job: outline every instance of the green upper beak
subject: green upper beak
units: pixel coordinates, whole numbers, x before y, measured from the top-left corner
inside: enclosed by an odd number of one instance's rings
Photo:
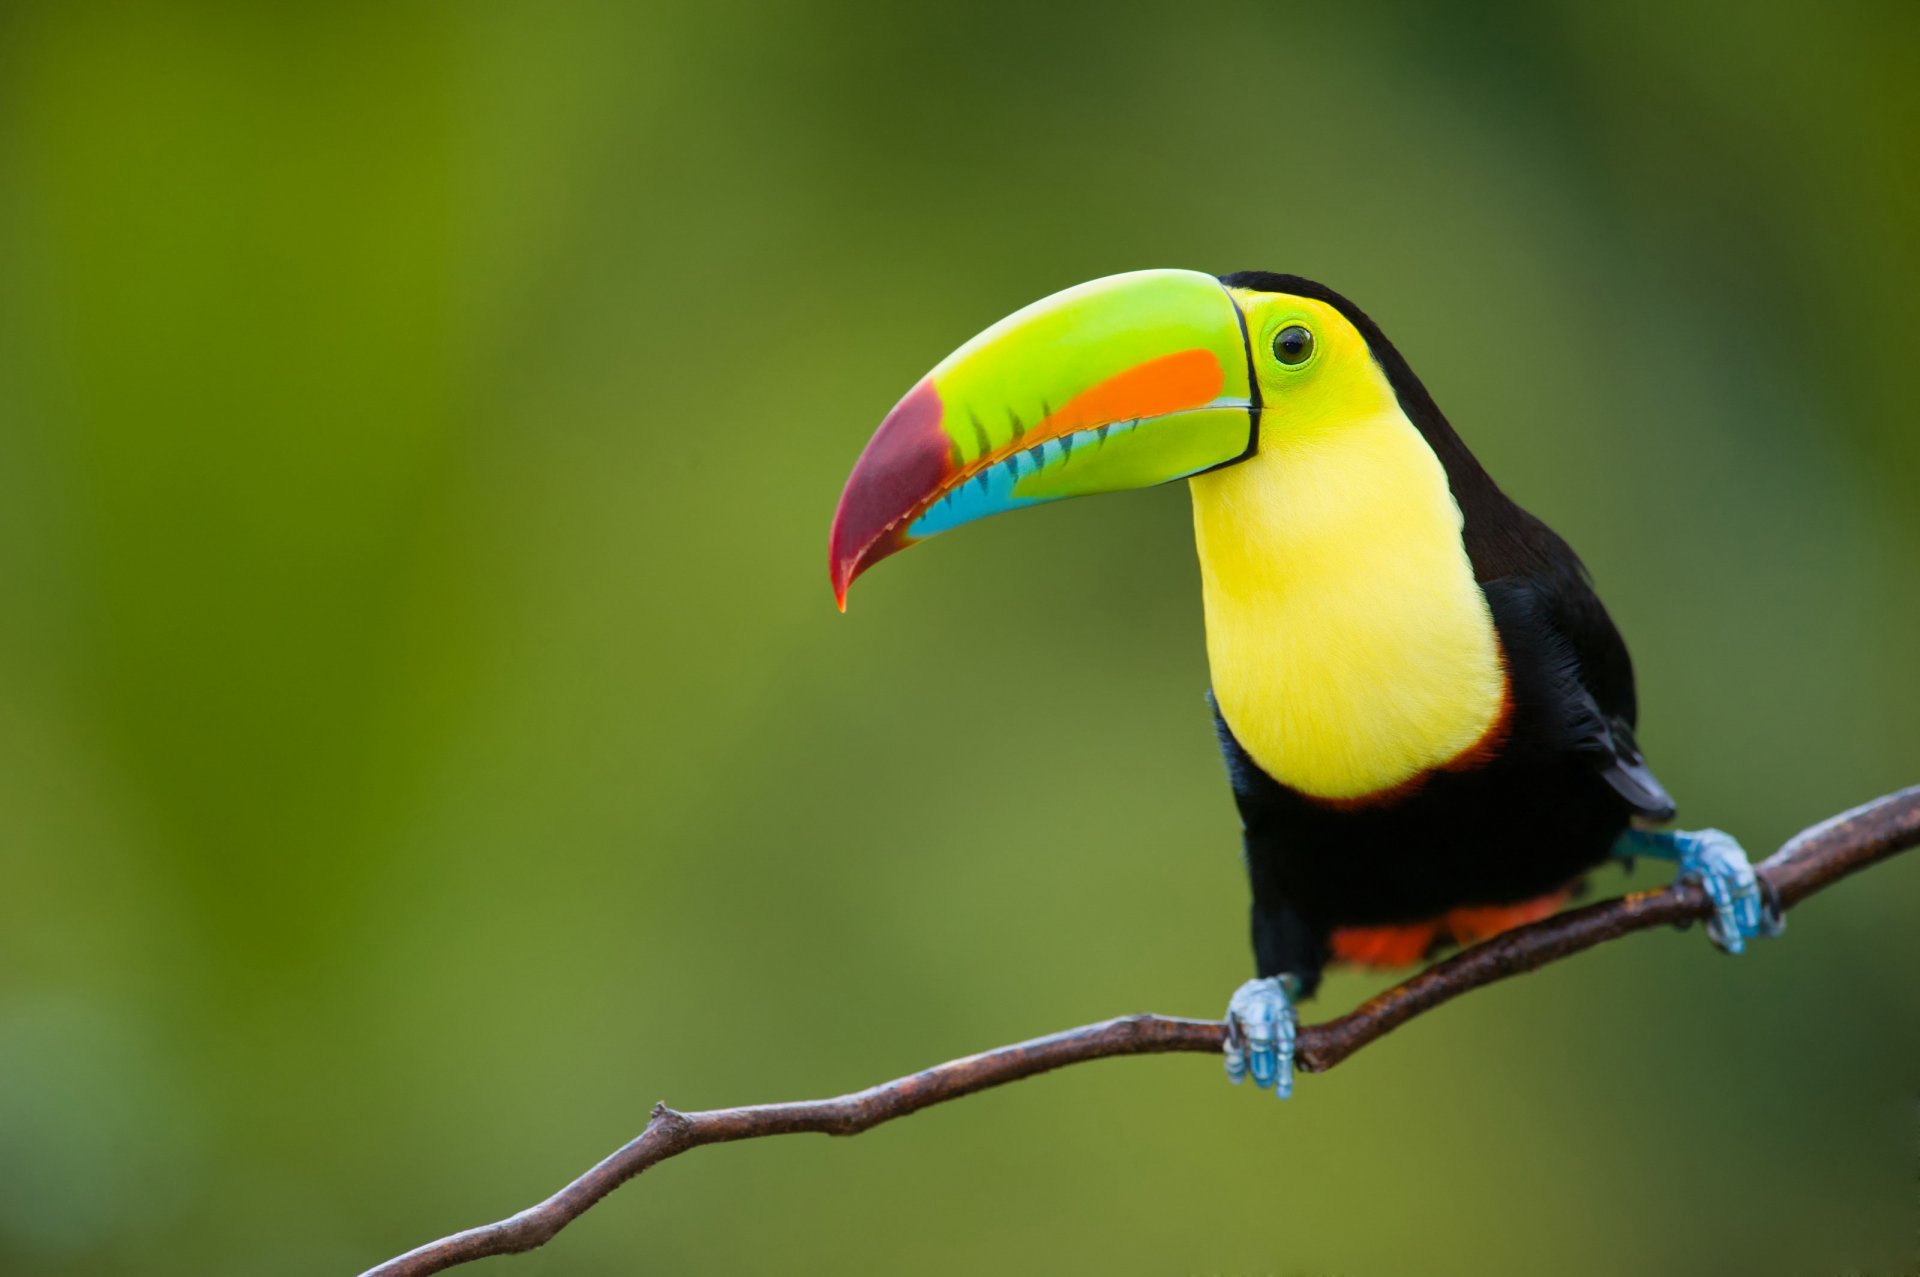
[[[830,537],[830,577],[842,609],[849,584],[872,563],[927,536],[998,512],[1075,496],[1158,485],[1250,456],[1257,437],[1259,408],[1242,313],[1220,279],[1196,271],[1150,270],[1097,279],[1035,302],[976,336],[936,366],[888,414],[862,453],[842,493]]]

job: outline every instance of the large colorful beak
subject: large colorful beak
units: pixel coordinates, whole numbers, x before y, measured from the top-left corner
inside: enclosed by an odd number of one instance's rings
[[[835,515],[830,540],[830,574],[841,608],[852,580],[880,559],[939,532],[1007,510],[1070,497],[1152,486],[1245,458],[1254,448],[1259,413],[1242,314],[1222,283],[1210,275],[1184,270],[1151,270],[1108,277],[1065,290],[1022,309],[964,344],[917,384],[885,418],[854,466]]]

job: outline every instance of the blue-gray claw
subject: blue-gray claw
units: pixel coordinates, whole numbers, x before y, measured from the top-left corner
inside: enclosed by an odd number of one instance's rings
[[[1291,1094],[1297,1022],[1284,976],[1249,980],[1232,995],[1226,1015],[1227,1037],[1224,1049],[1226,1071],[1230,1080],[1237,1084],[1250,1074],[1257,1089],[1272,1089],[1282,1100]]]
[[[1748,938],[1777,936],[1784,930],[1785,920],[1773,901],[1763,893],[1762,885],[1739,842],[1721,830],[1712,829],[1669,834],[1678,853],[1678,879],[1698,882],[1714,905],[1715,917],[1706,924],[1710,940],[1729,954],[1740,954]]]
[[[1677,861],[1677,880],[1699,883],[1714,907],[1715,915],[1706,926],[1711,941],[1728,953],[1739,954],[1749,938],[1778,936],[1785,928],[1785,919],[1774,893],[1759,877],[1738,842],[1723,831],[1711,829],[1698,831],[1651,832],[1634,830],[1623,835],[1615,853],[1625,857],[1649,855]]]

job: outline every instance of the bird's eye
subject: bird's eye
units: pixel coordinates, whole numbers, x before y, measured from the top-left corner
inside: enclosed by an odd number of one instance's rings
[[[1301,325],[1289,325],[1278,332],[1273,339],[1273,353],[1276,360],[1283,365],[1296,366],[1303,364],[1312,356],[1315,342],[1310,331]]]

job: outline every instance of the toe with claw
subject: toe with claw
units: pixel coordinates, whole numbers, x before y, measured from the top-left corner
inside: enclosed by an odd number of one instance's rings
[[[1739,954],[1749,938],[1778,936],[1785,928],[1785,919],[1771,891],[1752,866],[1739,842],[1720,829],[1660,833],[1632,832],[1623,841],[1623,854],[1652,854],[1677,861],[1677,880],[1699,883],[1714,907],[1714,916],[1706,926],[1711,941],[1728,953]]]
[[[1247,981],[1232,996],[1226,1016],[1228,1031],[1224,1050],[1227,1075],[1236,1085],[1250,1074],[1257,1089],[1272,1089],[1280,1099],[1291,1095],[1297,1022],[1290,993],[1288,976],[1278,976]]]
[[[1778,935],[1786,924],[1774,901],[1764,892],[1762,883],[1739,842],[1720,830],[1675,833],[1680,879],[1699,883],[1715,907],[1715,917],[1706,925],[1710,940],[1729,953],[1741,953],[1746,939]]]

